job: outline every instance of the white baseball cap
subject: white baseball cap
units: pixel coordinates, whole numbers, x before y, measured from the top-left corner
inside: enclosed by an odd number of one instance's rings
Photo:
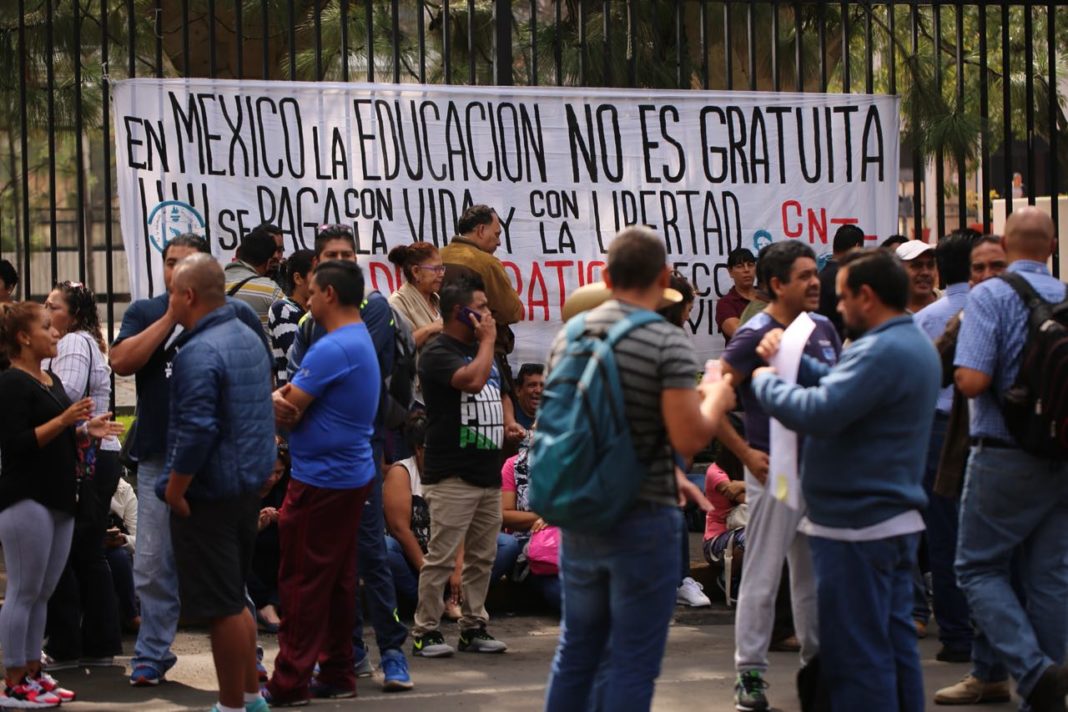
[[[932,251],[936,248],[930,244],[920,240],[911,240],[899,245],[896,250],[897,256],[904,261],[910,261],[923,254],[928,251]]]

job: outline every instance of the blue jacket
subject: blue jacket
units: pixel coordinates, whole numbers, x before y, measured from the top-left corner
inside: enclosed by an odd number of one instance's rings
[[[861,528],[877,524],[907,511],[923,509],[927,503],[922,483],[934,410],[940,386],[940,360],[929,338],[915,325],[910,315],[891,319],[853,342],[843,353],[837,365],[830,367],[804,356],[795,386],[767,373],[753,379],[753,389],[767,413],[791,429],[806,436],[802,457],[801,478],[810,521],[820,525],[841,528]]]
[[[162,497],[170,472],[194,476],[187,493],[188,499],[219,499],[257,491],[272,471],[276,457],[275,433],[271,389],[272,363],[259,335],[239,320],[235,306],[227,304],[204,316],[192,330],[183,335],[180,349],[173,362],[173,371],[170,381],[170,422],[168,431],[167,460],[164,475],[157,481],[156,494]]]

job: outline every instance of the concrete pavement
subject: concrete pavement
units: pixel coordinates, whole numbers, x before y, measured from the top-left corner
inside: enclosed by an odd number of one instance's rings
[[[415,691],[386,694],[380,690],[380,677],[358,681],[359,696],[356,700],[312,702],[311,710],[389,710],[395,712],[444,712],[453,711],[531,712],[541,709],[549,666],[559,630],[556,620],[536,616],[500,616],[491,621],[490,631],[511,646],[505,655],[458,654],[450,659],[410,659]],[[733,628],[728,611],[717,605],[714,609],[694,610],[678,608],[654,701],[654,711],[663,712],[682,710],[717,712],[733,710]],[[62,683],[79,692],[79,702],[62,705],[73,712],[108,712],[208,710],[216,700],[214,670],[205,631],[181,631],[174,647],[180,661],[168,676],[170,681],[155,689],[129,688],[124,667],[61,671],[56,674]],[[784,712],[800,712],[792,681],[798,662],[795,654],[772,653],[768,695],[775,708]],[[920,642],[928,700],[937,688],[956,682],[967,672],[967,665],[940,663],[933,659],[939,645],[934,636]],[[274,636],[262,636],[269,668],[278,647]],[[964,712],[981,710],[1013,710],[1016,704],[956,707]],[[448,641],[455,645],[455,623],[442,628]],[[129,653],[133,640],[124,641]]]

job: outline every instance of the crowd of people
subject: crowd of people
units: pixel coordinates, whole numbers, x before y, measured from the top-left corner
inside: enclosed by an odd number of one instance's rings
[[[113,664],[124,629],[137,634],[128,682],[139,687],[160,685],[177,660],[173,647],[180,619],[208,624],[218,682],[217,712],[254,711],[355,696],[357,680],[379,672],[386,692],[413,690],[407,654],[428,658],[509,650],[491,631],[487,599],[498,585],[562,616],[559,645],[548,669],[547,710],[649,709],[675,605],[712,605],[690,570],[685,502],[703,514],[703,553],[735,615],[735,707],[742,712],[768,711],[768,650],[799,652],[798,695],[805,710],[923,710],[926,703],[917,645],[933,614],[941,644],[938,660],[972,666],[961,682],[932,694],[937,705],[1010,700],[1009,676],[1033,712],[1063,711],[1068,690],[1068,480],[1063,459],[1033,453],[1001,410],[1030,350],[1029,313],[1041,302],[1064,302],[1065,288],[1045,267],[1057,244],[1050,218],[1032,207],[1011,214],[1002,237],[961,230],[933,244],[894,236],[869,249],[858,226],[841,226],[824,265],[806,244],[791,239],[726,256],[732,287],[715,309],[725,348],[721,358],[699,365],[687,326],[695,288],[668,266],[662,239],[646,227],[625,228],[609,245],[602,283],[581,288],[563,308],[569,318],[542,363],[509,364],[523,307],[497,257],[502,224],[492,207],[467,208],[447,248],[414,241],[388,253],[404,283],[388,297],[366,285],[349,226],[321,225],[313,249],[285,254],[281,230],[265,223],[242,237],[234,261],[222,266],[197,234],[175,236],[163,248],[164,293],[129,305],[113,343],[106,344],[91,289],[62,281],[41,304],[13,301],[19,275],[0,260],[0,399],[0,533],[9,581],[0,622],[5,681],[0,707],[45,708],[75,698],[52,674],[73,667]],[[633,489],[608,481],[619,514],[594,529],[568,515],[579,483],[548,484],[561,424],[539,418],[597,418],[564,398],[574,367],[594,358],[588,339],[609,344],[608,377],[616,393],[635,476]],[[126,435],[109,413],[111,373],[136,378],[136,421]],[[279,655],[265,662],[257,638],[277,633]],[[377,657],[364,644],[364,615],[374,630]],[[457,620],[459,636],[447,640],[442,620]],[[598,447],[600,420],[588,441],[571,448]]]

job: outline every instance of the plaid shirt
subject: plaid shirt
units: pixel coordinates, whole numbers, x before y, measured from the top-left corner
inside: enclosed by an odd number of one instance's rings
[[[970,292],[965,308],[955,358],[955,366],[977,370],[992,377],[991,388],[970,401],[970,436],[1014,442],[1005,424],[999,403],[1001,396],[1012,384],[1017,376],[1028,327],[1028,310],[1013,288],[1003,280],[995,278],[978,285]],[[1059,302],[1065,298],[1066,286],[1051,276],[1045,264],[1029,260],[1017,260],[1008,267],[1009,271],[1022,275],[1046,301]]]

